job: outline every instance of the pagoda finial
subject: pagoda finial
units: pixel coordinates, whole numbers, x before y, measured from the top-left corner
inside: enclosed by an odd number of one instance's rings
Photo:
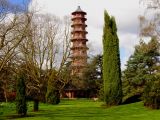
[[[87,13],[83,11],[79,5],[76,10],[77,11],[75,11],[71,14],[73,15],[77,13],[81,13],[85,14]]]
[[[79,6],[76,8],[79,10],[81,10],[81,7]]]
[[[81,12],[82,10],[80,6],[78,6],[76,11]]]

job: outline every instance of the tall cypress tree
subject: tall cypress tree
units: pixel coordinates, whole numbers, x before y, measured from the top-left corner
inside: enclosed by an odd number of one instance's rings
[[[107,12],[106,10],[104,13],[104,23],[105,21],[103,32],[103,71],[104,89],[104,99],[106,103],[107,106],[117,105],[121,103],[122,99],[122,88],[121,75],[120,62],[119,45],[119,40],[117,34],[117,30],[116,23],[114,17],[110,17]]]
[[[17,81],[16,96],[16,109],[18,114],[22,116],[25,116],[27,112],[27,107],[26,100],[25,91],[26,93],[25,89],[26,89],[24,78],[24,75],[21,73],[18,77]]]

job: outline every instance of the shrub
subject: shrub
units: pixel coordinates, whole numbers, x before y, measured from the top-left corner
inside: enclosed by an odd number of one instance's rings
[[[60,101],[60,94],[58,90],[51,90],[51,91],[47,93],[46,98],[46,102],[52,104],[58,104]]]
[[[160,80],[158,78],[154,78],[154,79],[148,81],[144,89],[143,99],[144,103],[144,106],[154,109],[160,109]]]

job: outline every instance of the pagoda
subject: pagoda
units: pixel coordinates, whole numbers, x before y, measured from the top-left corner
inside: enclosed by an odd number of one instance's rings
[[[71,36],[71,40],[72,44],[71,49],[71,60],[72,58],[71,66],[72,70],[71,74],[76,76],[81,77],[85,68],[86,68],[87,62],[87,57],[88,59],[87,52],[88,48],[86,44],[86,43],[88,40],[86,39],[86,35],[88,32],[86,30],[87,24],[86,26],[85,22],[87,19],[85,18],[86,12],[82,11],[79,5],[77,9],[77,10],[73,12],[72,13],[72,23],[71,28],[72,26]]]

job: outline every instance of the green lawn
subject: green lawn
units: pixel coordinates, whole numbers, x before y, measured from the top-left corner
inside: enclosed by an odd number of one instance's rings
[[[145,108],[141,102],[137,103],[130,104],[126,105],[116,106],[117,107],[106,108],[102,107],[103,102],[95,102],[91,100],[88,100],[80,99],[78,100],[62,100],[60,104],[58,105],[40,104],[40,111],[38,112],[32,112],[32,103],[29,103],[28,107],[29,109],[28,113],[28,117],[23,118],[13,118],[13,116],[15,117],[15,104],[13,103],[1,103],[0,108],[0,120],[4,119],[25,120],[160,120],[160,110],[152,110]]]

